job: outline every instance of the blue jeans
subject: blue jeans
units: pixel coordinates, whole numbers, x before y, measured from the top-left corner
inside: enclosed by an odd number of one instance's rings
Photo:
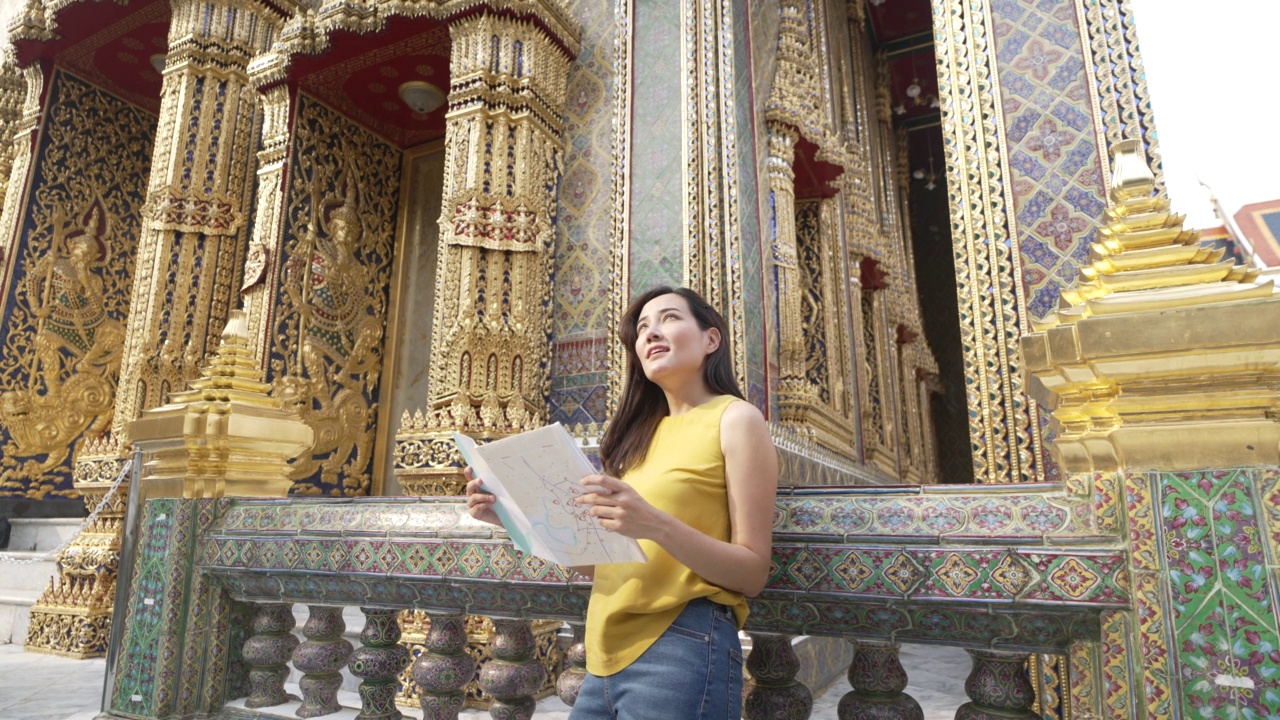
[[[570,715],[570,720],[740,720],[742,705],[742,653],[735,619],[731,609],[704,599],[697,599],[689,602],[667,631],[631,665],[611,676],[599,677],[588,673]]]

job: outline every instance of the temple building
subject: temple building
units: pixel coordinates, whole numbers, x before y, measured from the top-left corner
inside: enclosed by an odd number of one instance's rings
[[[105,718],[316,717],[339,711],[337,688],[358,686],[362,720],[399,718],[398,706],[449,719],[466,704],[521,719],[552,691],[572,705],[584,673],[582,622],[591,582],[567,569],[517,552],[506,535],[467,516],[455,430],[489,441],[558,421],[592,454],[621,392],[625,356],[615,332],[630,297],[656,285],[690,286],[723,312],[739,386],[768,419],[781,462],[770,584],[751,604],[745,718],[808,718],[814,693],[848,673],[839,717],[920,717],[896,649],[904,642],[966,647],[974,661],[961,718],[1280,717],[1280,304],[1265,266],[1277,262],[1275,209],[1254,213],[1271,244],[1242,259],[1226,239],[1187,228],[1168,198],[1134,17],[1127,0],[27,0],[12,12],[0,85],[0,536],[28,570],[0,573],[0,638],[46,654],[109,658]],[[60,522],[70,529],[54,560],[33,537]]]

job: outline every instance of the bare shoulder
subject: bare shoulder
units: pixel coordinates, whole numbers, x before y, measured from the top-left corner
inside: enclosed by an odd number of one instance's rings
[[[722,447],[743,442],[755,443],[767,440],[772,443],[767,423],[759,409],[752,404],[743,400],[735,400],[726,407],[721,419],[721,427]]]

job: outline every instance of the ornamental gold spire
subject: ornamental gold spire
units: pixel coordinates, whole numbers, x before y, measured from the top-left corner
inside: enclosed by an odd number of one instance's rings
[[[1225,250],[1201,244],[1199,231],[1184,229],[1184,216],[1172,213],[1168,199],[1155,195],[1155,177],[1143,158],[1141,145],[1135,140],[1125,140],[1113,147],[1114,165],[1110,203],[1105,212],[1097,241],[1091,244],[1089,264],[1081,268],[1077,287],[1062,291],[1060,309],[1049,322],[1073,322],[1089,316],[1203,304],[1270,296],[1272,283],[1256,283],[1257,271],[1237,265],[1230,259],[1223,260]]]
[[[1155,181],[1137,140],[1115,145],[1111,197],[1087,266],[1081,269],[1077,286],[1062,292],[1059,310],[1048,317],[1045,324],[1020,339],[1028,390],[1051,413],[1052,453],[1066,472],[1162,470],[1166,472],[1280,464],[1280,299],[1271,280],[1259,281],[1256,272],[1223,259],[1224,251],[1201,243],[1198,231],[1184,229],[1182,216],[1170,212],[1168,200],[1155,194]]]
[[[282,400],[270,395],[271,384],[263,381],[250,344],[245,311],[234,310],[221,337],[221,344],[210,363],[202,370],[200,377],[188,383],[189,390],[172,393],[166,405],[145,412],[129,426],[130,437],[148,456],[143,482],[146,497],[218,498],[232,496],[285,497],[292,483],[289,462],[311,447],[315,433],[296,412],[284,409]]]

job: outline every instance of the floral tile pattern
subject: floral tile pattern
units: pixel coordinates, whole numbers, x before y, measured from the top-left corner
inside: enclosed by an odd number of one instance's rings
[[[1166,568],[1173,639],[1169,652],[1175,682],[1182,686],[1174,690],[1187,717],[1271,718],[1280,713],[1280,633],[1277,622],[1275,592],[1265,551],[1267,540],[1258,519],[1259,503],[1254,474],[1261,471],[1238,469],[1182,474],[1162,474],[1157,478],[1162,558]]]

